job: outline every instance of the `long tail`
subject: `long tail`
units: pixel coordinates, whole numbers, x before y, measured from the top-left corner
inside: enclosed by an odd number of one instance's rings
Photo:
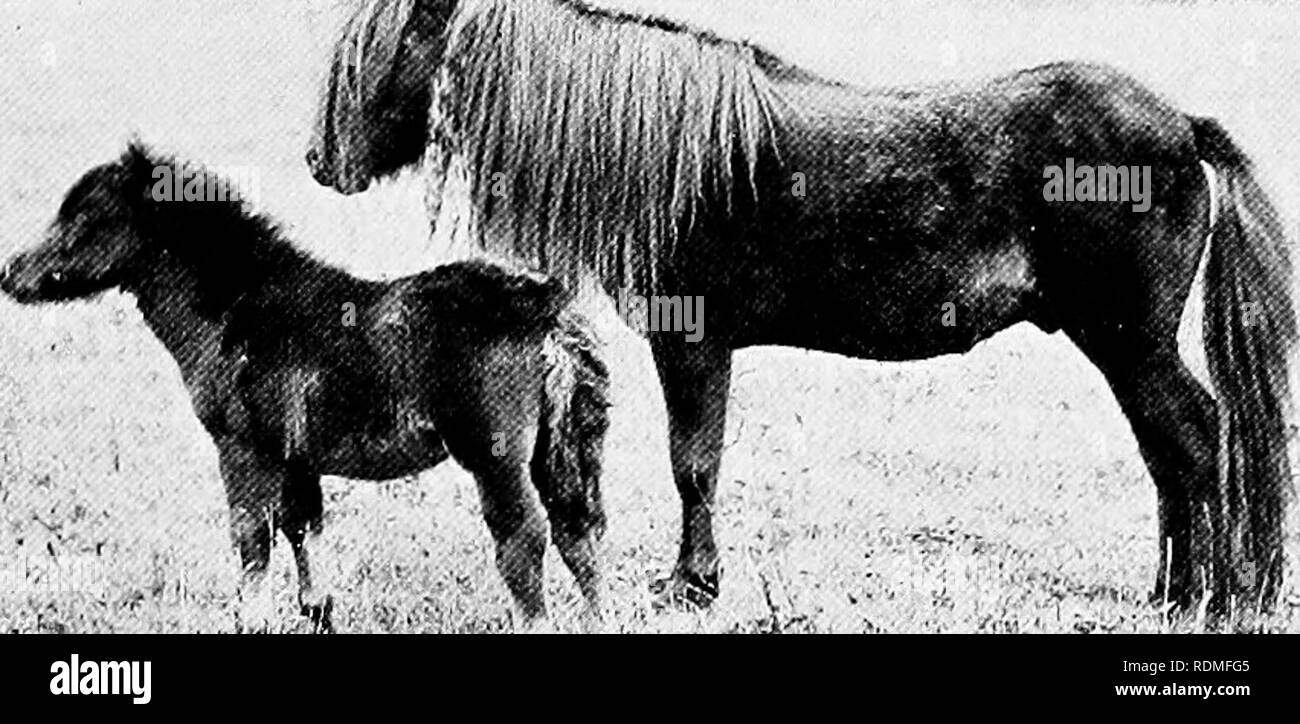
[[[1229,548],[1232,561],[1240,563],[1236,589],[1254,592],[1265,609],[1275,602],[1281,580],[1285,506],[1292,490],[1288,446],[1291,405],[1288,375],[1289,360],[1297,338],[1296,315],[1292,299],[1291,268],[1286,237],[1279,215],[1257,181],[1250,161],[1216,120],[1195,117],[1191,121],[1200,158],[1212,165],[1220,178],[1221,203],[1206,270],[1206,312],[1204,328],[1209,366],[1220,405],[1219,512],[1214,519],[1228,521],[1229,530],[1213,531]]]
[[[543,345],[547,368],[542,397],[542,421],[533,462],[533,478],[550,514],[552,526],[575,538],[590,536],[601,537],[605,531],[606,519],[600,488],[605,437],[609,424],[609,376],[607,367],[600,355],[600,346],[583,318],[567,309],[560,313],[557,327],[549,332]]]

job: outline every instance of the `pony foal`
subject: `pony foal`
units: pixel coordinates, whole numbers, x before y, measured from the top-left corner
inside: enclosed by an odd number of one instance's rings
[[[89,170],[69,191],[43,243],[12,258],[0,274],[0,288],[23,304],[81,299],[115,287],[134,295],[146,323],[177,362],[196,414],[216,444],[230,508],[232,533],[243,565],[242,599],[250,603],[262,587],[276,528],[284,533],[294,549],[302,611],[328,630],[333,599],[312,580],[308,557],[323,528],[321,475],[377,480],[413,475],[452,457],[474,475],[481,495],[484,516],[497,546],[497,564],[526,623],[545,617],[541,574],[547,527],[584,594],[586,624],[599,618],[600,570],[595,548],[606,524],[598,486],[607,414],[607,371],[584,320],[571,311],[561,283],[479,262],[460,262],[389,282],[362,280],[311,258],[287,242],[271,222],[246,210],[240,198],[198,202],[158,201],[152,191],[154,170],[174,163],[133,142],[119,160]]]

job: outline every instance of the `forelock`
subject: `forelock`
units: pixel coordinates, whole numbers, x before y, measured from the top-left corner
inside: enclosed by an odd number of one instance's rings
[[[395,71],[403,36],[419,0],[364,0],[350,18],[336,47],[333,68],[335,76],[335,92],[343,97],[336,99],[358,109],[375,98]]]

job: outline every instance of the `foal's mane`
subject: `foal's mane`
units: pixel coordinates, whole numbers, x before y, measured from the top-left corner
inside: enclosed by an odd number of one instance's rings
[[[742,192],[757,200],[756,168],[763,152],[775,153],[776,133],[793,108],[779,93],[776,82],[804,75],[763,50],[665,20],[592,7],[578,0],[459,0],[448,22],[444,70],[450,89],[436,94],[432,118],[446,117],[452,148],[465,160],[475,222],[482,231],[490,221],[506,223],[509,235],[478,234],[485,244],[506,246],[491,251],[513,254],[553,274],[572,279],[581,268],[593,268],[601,279],[644,289],[656,287],[659,262],[703,211],[725,212]]]
[[[223,178],[204,167],[156,152],[133,140],[120,163],[129,175],[128,191],[142,199],[140,222],[143,240],[179,263],[196,280],[199,311],[213,319],[227,311],[240,297],[273,283],[293,283],[311,277],[346,275],[316,259],[290,242],[271,219],[252,210],[242,197]],[[154,171],[159,168],[184,169],[187,180],[200,176],[204,189],[228,188],[227,198],[200,201],[156,200],[151,193],[156,181]]]

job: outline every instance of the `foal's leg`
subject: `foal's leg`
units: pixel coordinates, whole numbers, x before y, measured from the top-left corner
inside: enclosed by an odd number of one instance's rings
[[[333,630],[331,617],[333,602],[331,587],[321,580],[321,560],[325,555],[322,549],[323,506],[320,476],[295,465],[286,472],[280,526],[290,543],[294,554],[299,586],[299,602],[301,614],[310,619],[317,631],[328,632]],[[316,576],[311,573],[310,562],[314,558],[317,562]]]
[[[708,606],[718,596],[720,568],[712,521],[716,484],[721,458],[732,361],[730,348],[707,337],[695,343],[687,342],[682,335],[658,334],[651,336],[651,347],[665,395],[669,424],[671,460],[675,482],[682,502],[682,529],[679,556],[671,581],[657,583],[660,592],[670,601],[684,600],[700,606]]]
[[[275,526],[275,519],[284,482],[285,470],[271,462],[249,445],[231,436],[217,440],[220,468],[225,486],[230,512],[232,538],[240,556],[242,575],[239,587],[240,623],[245,630],[267,629],[274,617],[274,606],[270,591],[265,581]]]
[[[535,498],[527,468],[526,458],[516,453],[512,444],[500,461],[485,466],[482,472],[475,472],[485,520],[496,545],[496,564],[518,608],[526,628],[532,628],[544,620],[546,615],[543,587],[543,562],[546,545],[546,523]]]
[[[583,595],[585,604],[580,621],[584,631],[593,633],[599,631],[602,621],[602,604],[604,585],[599,556],[599,536],[595,529],[589,528],[579,531],[568,529],[564,526],[552,524],[552,537],[566,565],[574,576]]]
[[[528,468],[537,434],[539,380],[531,344],[515,341],[479,348],[438,361],[439,365],[460,374],[440,377],[435,391],[437,423],[450,454],[476,478],[486,523],[496,543],[496,563],[527,627],[542,622],[546,613],[542,581],[542,569],[547,537],[546,526]]]
[[[543,504],[547,511],[552,538],[563,560],[573,575],[584,597],[585,605],[581,620],[584,630],[595,633],[599,628],[602,616],[603,579],[598,548],[606,523],[599,496],[589,495],[578,470],[568,469],[554,470],[549,454],[550,432],[544,431],[540,433],[532,464],[532,479],[541,495]]]

